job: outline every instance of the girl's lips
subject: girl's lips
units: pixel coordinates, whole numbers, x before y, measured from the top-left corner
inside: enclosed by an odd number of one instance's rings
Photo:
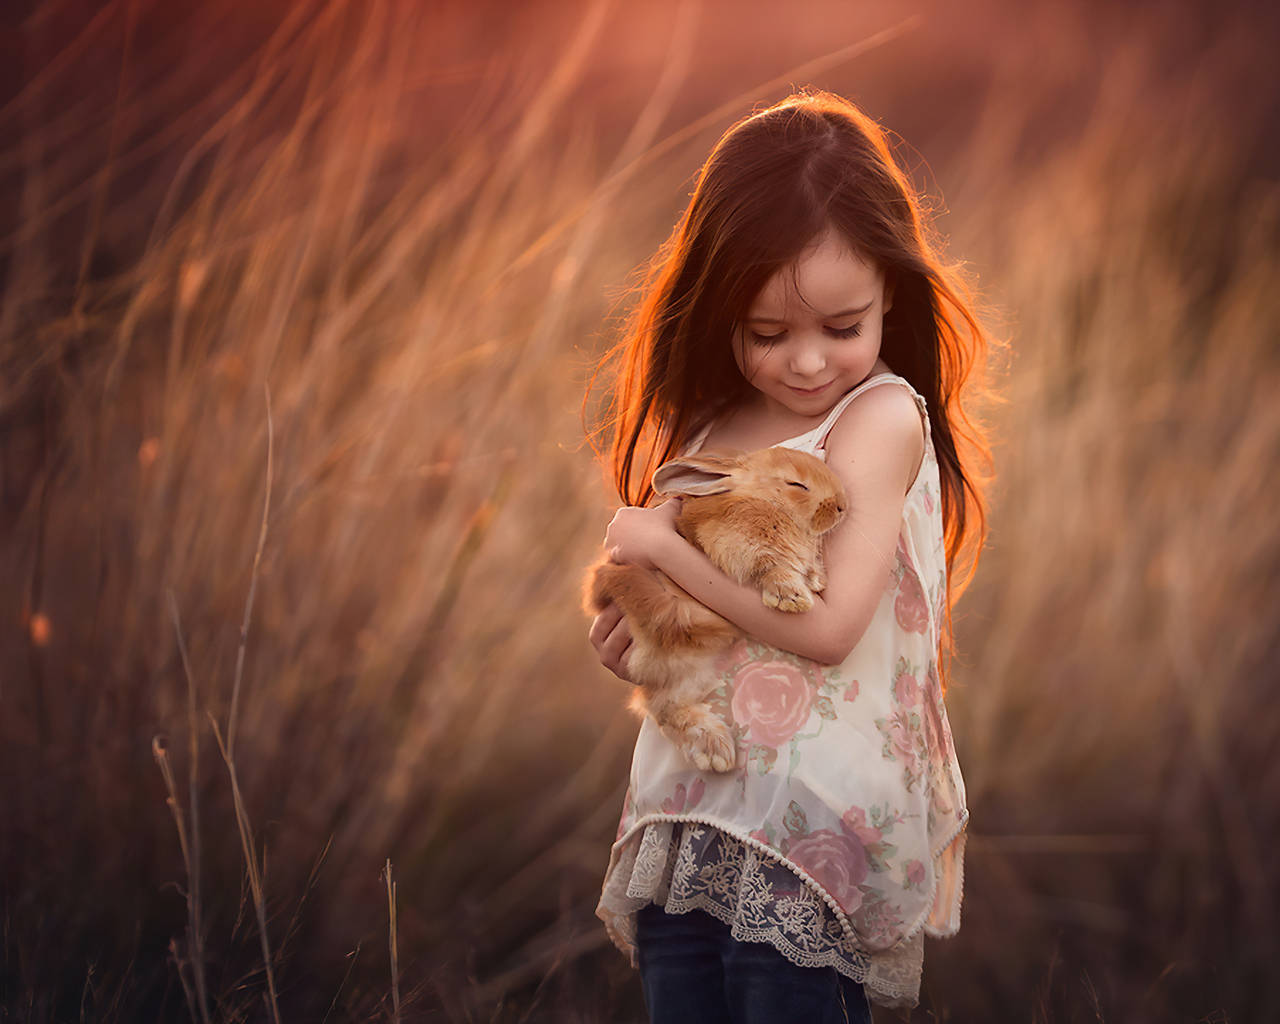
[[[816,395],[825,390],[830,386],[830,382],[817,387],[808,389],[791,386],[787,386],[793,391],[801,395]]]

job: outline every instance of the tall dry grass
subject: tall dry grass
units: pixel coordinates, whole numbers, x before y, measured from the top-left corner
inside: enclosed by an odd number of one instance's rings
[[[0,170],[14,213],[4,232],[0,364],[3,555],[0,1007],[31,1020],[216,1019],[281,1019],[640,1020],[639,986],[591,917],[636,726],[586,647],[575,584],[601,533],[611,501],[581,442],[580,394],[634,269],[666,233],[704,150],[738,111],[785,90],[752,66],[712,67],[704,41],[752,31],[716,5],[672,5],[649,22],[608,4],[534,6],[522,15],[391,3],[266,4],[250,14],[227,0],[186,15],[143,4],[44,8],[23,26],[27,87],[3,107]],[[1280,641],[1271,467],[1278,456],[1275,154],[1257,140],[1275,101],[1252,77],[1262,35],[1255,22],[1191,31],[1160,15],[1009,13],[990,3],[964,17],[929,7],[910,25],[883,11],[813,20],[798,57],[879,39],[804,68],[808,81],[860,95],[923,154],[946,192],[952,251],[975,264],[1011,345],[1002,405],[988,412],[1001,440],[990,551],[958,614],[961,652],[950,702],[974,817],[964,930],[931,950],[919,1020],[1259,1020],[1276,954],[1277,724],[1265,705]],[[629,46],[655,58],[638,71],[613,66]],[[159,733],[169,785],[150,753]]]

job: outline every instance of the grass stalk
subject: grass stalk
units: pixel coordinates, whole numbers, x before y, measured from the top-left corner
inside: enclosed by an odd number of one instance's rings
[[[266,491],[258,541],[252,566],[250,586],[240,630],[240,637],[227,726],[227,758],[233,758],[237,718],[248,632],[256,591],[261,559],[265,543],[269,519],[273,470],[273,424],[270,391],[269,385],[265,382],[263,386],[266,405],[267,427],[267,452]]]
[[[179,945],[176,939],[170,939],[169,950],[174,963],[189,1011],[194,1022],[198,1014],[195,996],[190,982],[187,977],[184,962]]]
[[[396,885],[392,878],[391,860],[386,859],[383,875],[387,892],[389,912],[389,942],[393,1006],[393,1019],[396,1024],[401,1024],[401,1006],[399,982],[398,948],[396,902]]]
[[[321,1023],[326,1024],[335,1007],[340,996],[353,970],[361,948],[361,944],[357,943],[356,949],[348,955],[349,962],[343,978],[338,987]]]
[[[210,721],[231,782],[235,813],[255,911],[268,989],[266,1000],[273,1022],[280,1024],[280,1019],[267,923],[263,877],[252,835],[252,829],[239,784],[233,745],[244,659],[247,646],[248,631],[269,519],[272,480],[274,436],[269,385],[264,382],[267,422],[267,452],[266,491],[259,536],[251,571],[251,580],[240,631],[240,638],[228,722],[228,735],[225,743],[216,720],[211,714]]]
[[[227,745],[224,741],[216,720],[210,715],[210,721],[231,782],[234,807],[258,928],[268,986],[267,1001],[274,1024],[280,1024],[280,1020],[267,924],[263,879],[253,839],[251,826],[238,781],[236,764]]]
[[[189,744],[189,769],[188,776],[190,823],[189,857],[186,864],[188,879],[187,890],[189,945],[199,1018],[203,1024],[209,1024],[207,989],[204,966],[204,949],[201,895],[201,848],[199,822],[198,779],[199,737],[196,687],[182,630],[179,611],[173,591],[169,590],[168,595],[171,617],[187,683],[187,701]]]
[[[160,769],[168,794],[166,799],[175,823],[188,880],[185,892],[190,933],[189,941],[193,958],[193,972],[197,978],[198,999],[192,1000],[182,968],[182,963],[175,946],[172,950],[194,1020],[198,1017],[202,1024],[210,1024],[204,990],[203,967],[198,954],[199,917],[198,876],[193,855],[193,845],[190,840],[182,807],[177,794],[176,783],[169,759],[166,742],[162,736],[155,736],[152,741],[153,754]]]

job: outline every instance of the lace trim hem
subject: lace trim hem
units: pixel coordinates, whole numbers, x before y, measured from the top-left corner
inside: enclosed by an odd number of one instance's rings
[[[611,873],[615,865],[616,854],[641,829],[650,824],[660,822],[693,822],[716,828],[789,869],[824,901],[835,917],[850,944],[857,948],[861,946],[847,915],[826,889],[802,868],[785,858],[775,850],[751,836],[738,826],[718,820],[708,815],[652,813],[639,818],[614,844],[610,867]],[[958,932],[960,915],[959,905],[962,894],[963,870],[963,848],[961,848],[956,891],[956,908],[943,927],[926,926],[937,893],[939,873],[936,869],[926,909],[896,944],[881,952],[889,952],[903,945],[921,931],[935,938],[950,937]],[[957,826],[931,855],[937,869],[941,857],[965,832],[969,819],[968,809],[962,812]]]
[[[800,949],[788,940],[785,933],[779,928],[751,928],[734,919],[733,912],[706,895],[698,895],[687,899],[670,900],[663,906],[667,913],[682,914],[695,910],[703,910],[730,927],[732,937],[739,941],[768,943],[790,962],[802,967],[824,968],[829,967],[861,984],[878,1005],[889,1007],[911,1007],[918,1004],[919,984],[896,986],[876,976],[870,966],[858,967],[834,952],[823,955],[814,955]]]
[[[850,926],[821,886],[772,850],[700,815],[656,815],[641,819],[614,844],[597,912],[615,946],[636,966],[635,912],[653,902],[676,914],[702,909],[728,925],[735,940],[766,942],[791,962],[804,967],[830,967],[862,984],[875,1003],[887,1006],[915,1006],[918,1000],[922,968],[924,934],[940,937],[953,935],[959,924],[958,901],[963,885],[963,846],[946,880],[958,899],[940,927],[927,921],[933,903],[908,934],[888,950],[871,952],[858,947]],[[772,889],[766,888],[769,912],[762,916],[750,893],[763,883],[772,887],[766,863],[803,882],[805,892],[820,901],[812,905],[820,917],[797,924],[797,918],[774,917]],[[963,835],[968,818],[967,812],[947,840],[937,847],[935,862]],[[719,836],[705,842],[702,828],[685,829],[685,825],[710,826]],[[939,863],[934,896],[944,873]],[[819,908],[830,913],[824,925]]]
[[[849,946],[834,915],[807,884],[801,890],[803,897],[773,890],[775,870],[792,879],[799,878],[786,864],[761,855],[723,830],[665,820],[646,825],[643,832],[614,852],[596,912],[617,948],[637,967],[635,913],[652,902],[673,914],[702,909],[728,925],[737,941],[766,942],[792,963],[805,967],[829,967],[863,985],[870,999],[883,1006],[915,1006],[918,1000],[923,961],[923,934],[899,944],[890,952],[872,953]]]

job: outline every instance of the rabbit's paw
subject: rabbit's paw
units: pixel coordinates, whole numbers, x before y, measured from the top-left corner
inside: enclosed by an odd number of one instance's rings
[[[808,587],[796,580],[766,582],[762,589],[762,597],[764,605],[786,612],[805,612],[813,608],[813,595]]]
[[[699,770],[720,773],[731,771],[736,763],[736,749],[732,735],[727,725],[719,718],[711,714],[703,723],[692,727],[686,732],[684,745],[687,756]]]
[[[805,578],[805,582],[811,591],[816,594],[824,591],[826,587],[826,580],[825,573],[822,567],[814,565],[808,568]]]

